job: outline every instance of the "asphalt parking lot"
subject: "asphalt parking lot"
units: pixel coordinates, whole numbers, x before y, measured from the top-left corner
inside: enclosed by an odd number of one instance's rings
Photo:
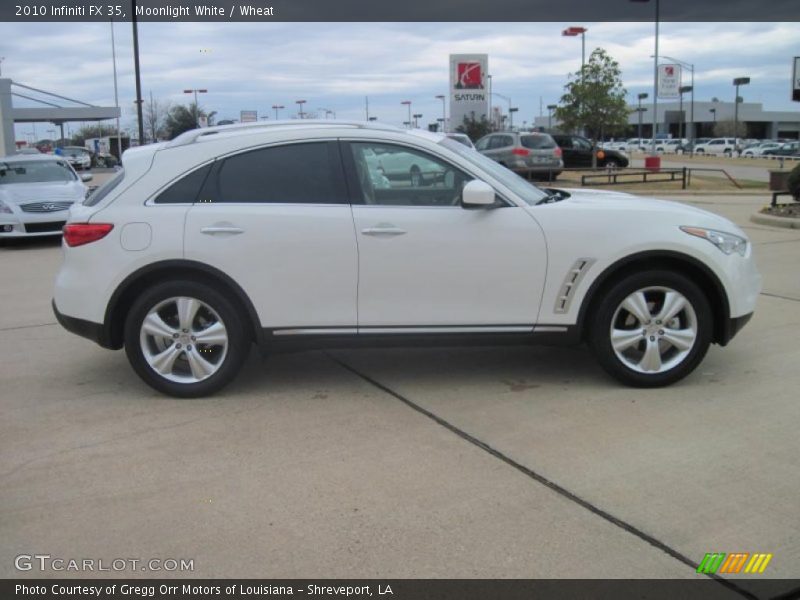
[[[112,559],[119,557],[194,559],[193,573],[122,572],[115,576],[282,577],[690,578],[706,552],[770,552],[774,556],[762,578],[796,578],[800,555],[798,492],[800,488],[799,384],[800,280],[797,268],[800,231],[753,225],[747,217],[767,201],[766,196],[682,196],[678,199],[724,215],[741,225],[753,241],[766,286],[753,320],[726,349],[714,346],[695,374],[671,388],[646,391],[623,388],[606,376],[584,348],[509,348],[362,350],[299,353],[262,358],[254,351],[239,378],[218,397],[181,401],[156,394],[134,375],[123,353],[106,351],[58,327],[50,309],[51,287],[61,256],[59,242],[28,242],[0,248],[0,332],[0,412],[0,577],[77,576],[81,573],[16,571],[14,556],[44,552],[54,557]]]

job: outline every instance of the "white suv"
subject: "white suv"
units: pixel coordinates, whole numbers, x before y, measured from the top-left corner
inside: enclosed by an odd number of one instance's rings
[[[694,150],[694,154],[706,154],[732,156],[736,149],[736,141],[732,138],[714,138],[703,144],[697,144]]]
[[[108,348],[124,348],[134,369],[151,387],[171,395],[189,397],[214,393],[233,378],[253,342],[270,352],[288,348],[361,344],[490,343],[507,342],[590,343],[604,369],[627,384],[650,387],[671,384],[694,370],[712,342],[725,346],[753,313],[761,283],[746,234],[728,220],[696,208],[619,193],[582,190],[568,192],[538,189],[497,163],[440,134],[355,122],[304,122],[238,125],[190,131],[169,142],[126,151],[121,173],[71,211],[64,232],[64,261],[57,276],[53,306],[61,325]],[[414,181],[411,174],[386,177],[371,156],[407,152],[410,160],[438,165],[439,177]]]

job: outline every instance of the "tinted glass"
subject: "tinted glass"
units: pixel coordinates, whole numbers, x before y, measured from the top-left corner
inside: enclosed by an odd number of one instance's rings
[[[124,177],[124,170],[120,169],[115,175],[104,184],[99,187],[94,191],[84,200],[83,204],[87,206],[93,206],[97,204],[102,200],[121,183]]]
[[[76,175],[70,166],[65,161],[57,160],[41,160],[3,162],[0,157],[0,185],[23,183],[42,183],[67,182],[76,180]]]
[[[236,155],[226,159],[218,170],[214,202],[325,204],[348,204],[340,174],[341,168],[335,143],[316,142],[312,143],[291,144],[260,149]]]
[[[573,144],[575,148],[583,150],[591,150],[591,144],[588,140],[581,138],[573,138]]]
[[[212,162],[196,170],[181,178],[166,189],[157,196],[154,202],[158,204],[191,203],[196,201],[201,188],[211,168]]]
[[[398,145],[374,143],[350,143],[364,203],[368,204],[390,206],[459,206],[463,185],[472,178],[460,170],[432,155],[418,150]],[[458,142],[450,140],[465,151],[474,153]]]
[[[488,148],[489,145],[491,140],[491,137],[484,137],[479,140],[476,144],[476,149],[480,150],[484,150]]]
[[[522,146],[529,149],[552,149],[556,147],[556,144],[552,137],[548,135],[524,135],[519,137]]]

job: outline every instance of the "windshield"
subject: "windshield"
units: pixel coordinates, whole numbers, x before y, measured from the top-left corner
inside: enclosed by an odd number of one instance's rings
[[[68,182],[76,180],[77,178],[70,166],[64,161],[59,160],[47,161],[24,161],[4,162],[0,161],[0,185],[9,184],[29,183]]]
[[[438,143],[456,153],[466,161],[489,173],[503,183],[525,202],[532,207],[549,195],[505,167],[491,159],[449,138],[445,138]]]

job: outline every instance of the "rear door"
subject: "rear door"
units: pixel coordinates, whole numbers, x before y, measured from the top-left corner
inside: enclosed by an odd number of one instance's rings
[[[213,266],[234,279],[251,298],[264,328],[353,327],[357,324],[356,307],[358,257],[351,211],[346,191],[338,144],[330,141],[309,141],[261,147],[219,159],[208,177],[198,200],[188,212],[185,225],[185,258]]]

